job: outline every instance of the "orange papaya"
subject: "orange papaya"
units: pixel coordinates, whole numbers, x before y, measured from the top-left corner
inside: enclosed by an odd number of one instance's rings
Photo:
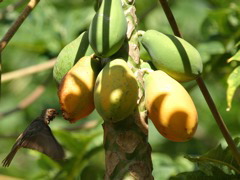
[[[59,86],[58,93],[59,100],[61,107],[62,112],[63,110],[63,117],[68,120],[72,123],[78,120],[87,116],[94,110],[95,106],[94,107],[93,93],[95,82],[97,75],[100,71],[100,62],[97,60],[89,56],[85,56],[79,60],[67,73],[62,80]]]
[[[160,70],[156,70],[146,75],[145,82],[145,103],[148,114],[154,125],[161,135],[172,141],[179,142],[183,142],[191,139],[195,132],[197,128],[198,120],[198,116],[197,111],[193,102],[190,96],[183,86],[164,72]]]

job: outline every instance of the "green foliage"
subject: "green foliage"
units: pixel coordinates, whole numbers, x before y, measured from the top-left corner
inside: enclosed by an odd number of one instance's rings
[[[229,57],[228,62],[235,61],[240,61],[240,50],[238,50],[236,54],[230,58]],[[240,42],[239,41],[239,43],[240,43]]]
[[[237,66],[232,72],[229,76],[227,81],[228,85],[227,92],[227,97],[228,109],[226,110],[230,110],[233,97],[236,90],[240,85],[240,66]]]
[[[211,150],[205,154],[200,156],[190,156],[186,155],[185,157],[191,161],[194,162],[198,163],[199,166],[201,166],[201,169],[206,169],[204,170],[208,171],[208,174],[213,175],[213,173],[211,173],[211,170],[212,166],[215,166],[223,170],[225,170],[226,166],[228,168],[227,172],[230,174],[234,173],[233,172],[240,174],[239,167],[239,166],[233,156],[229,147],[224,148],[220,145],[217,146],[217,147]],[[240,146],[240,138],[236,138],[235,141],[236,144],[239,148]]]
[[[198,167],[198,170],[197,170],[190,172],[181,173],[176,176],[171,178],[173,180],[183,179],[187,179],[190,178],[194,180],[203,179],[224,179],[226,178],[237,179],[240,177],[240,173],[239,166],[233,156],[229,148],[230,147],[223,148],[221,144],[216,147],[216,148],[212,149],[208,152],[200,156],[193,156],[187,155],[184,157],[191,161],[196,163]],[[240,149],[240,138],[235,138],[235,142],[239,149]]]
[[[239,52],[236,46],[240,38],[240,11],[239,0],[184,0],[178,1],[168,0],[184,38],[198,49],[204,61],[203,77],[220,112],[225,120],[230,131],[235,136],[240,136],[239,132],[240,120],[239,101],[240,94],[235,91],[239,83]],[[66,1],[60,0],[41,1],[22,25],[2,54],[2,74],[12,71],[44,62],[51,58],[56,57],[64,46],[79,36],[83,31],[87,30],[95,13],[94,8],[95,0]],[[235,179],[236,175],[226,169],[224,163],[236,167],[234,163],[230,163],[229,149],[219,146],[208,153],[201,156],[200,155],[212,148],[222,140],[222,136],[195,82],[185,84],[195,103],[199,114],[199,126],[195,138],[189,142],[181,143],[173,143],[160,136],[150,123],[149,141],[154,152],[152,156],[155,179],[161,180],[170,179]],[[67,156],[66,161],[62,164],[58,164],[44,155],[32,150],[21,149],[9,168],[0,168],[0,174],[26,179],[69,179],[73,178],[86,180],[97,179],[103,179],[104,169],[104,154],[102,144],[102,128],[100,124],[90,130],[83,130],[69,131],[68,128],[73,128],[94,119],[99,119],[99,123],[103,122],[95,112],[80,122],[70,124],[62,118],[55,119],[50,125],[56,137],[65,148]],[[45,93],[29,107],[21,111],[13,113],[0,119],[0,148],[0,160],[6,156],[19,133],[36,117],[43,108],[51,107],[59,109],[58,99],[56,93],[57,89],[54,79],[47,84]],[[53,70],[43,72],[13,80],[2,84],[2,94],[0,104],[0,112],[5,112],[14,107],[34,90]],[[173,34],[159,3],[154,0],[138,0],[136,3],[137,15],[139,19],[139,28],[144,30],[153,29],[166,33]],[[6,14],[0,21],[0,37],[2,37],[27,3],[26,1],[21,7]],[[224,95],[227,88],[227,79],[231,88],[233,101],[230,112],[226,112],[226,99]],[[4,0],[0,5],[0,18],[4,8],[17,1],[9,0]],[[183,158],[183,154],[193,154],[198,156],[187,156],[203,166],[194,167],[194,163]],[[206,157],[210,158],[207,162]]]
[[[168,179],[169,177],[177,174],[184,171],[190,171],[194,169],[194,168],[193,164],[181,156],[179,156],[175,158],[174,159],[165,154],[159,153],[152,153],[153,166],[155,167],[153,170],[153,175],[155,179],[162,179],[160,180]]]
[[[191,172],[187,172],[181,173],[174,177],[171,177],[170,180],[190,180],[188,179],[195,180],[221,180],[219,179],[223,180],[225,179],[238,180],[239,178],[239,176],[235,175],[230,175],[223,173],[220,169],[216,167],[212,167],[212,171],[213,175],[208,175],[202,171],[198,170]]]

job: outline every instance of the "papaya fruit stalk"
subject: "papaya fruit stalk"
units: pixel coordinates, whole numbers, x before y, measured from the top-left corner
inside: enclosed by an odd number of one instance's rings
[[[138,70],[140,67],[138,37],[136,28],[137,24],[137,18],[135,12],[134,1],[122,1],[123,7],[125,11],[126,17],[128,22],[127,41],[126,39],[123,46],[128,48],[123,48],[124,52],[119,54],[121,55],[117,58],[128,57],[128,65],[134,73],[138,82],[139,89],[138,95],[137,106],[132,114],[126,118],[118,122],[112,123],[113,122],[104,121],[103,125],[104,133],[105,163],[106,163],[105,179],[123,179],[127,178],[134,179],[146,179],[150,180],[153,179],[152,172],[151,148],[148,142],[148,126],[146,122],[147,120],[147,112],[145,108],[144,101],[143,82],[141,73]]]
[[[220,114],[216,107],[216,106],[201,76],[199,76],[196,80],[197,83],[204,97],[219,128],[229,147],[232,152],[233,155],[239,166],[240,166],[240,153],[236,145],[233,140],[231,135]],[[181,38],[182,38],[182,36],[180,32],[177,24],[174,17],[172,12],[166,0],[159,0],[165,13],[171,27],[175,35]]]

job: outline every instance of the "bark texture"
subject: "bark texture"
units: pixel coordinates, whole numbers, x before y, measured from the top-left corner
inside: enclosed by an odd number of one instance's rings
[[[135,74],[139,85],[138,104],[133,114],[127,118],[122,121],[115,123],[109,123],[104,122],[103,126],[104,132],[105,161],[106,165],[105,180],[137,179],[138,180],[149,180],[153,179],[152,172],[151,148],[148,142],[148,135],[147,114],[146,110],[144,106],[144,101],[143,76],[139,70],[140,66],[139,48],[137,30],[137,18],[135,14],[136,10],[134,4],[135,0],[122,0],[122,3],[128,23],[128,27],[127,36],[125,43],[117,56],[128,60],[128,64]]]

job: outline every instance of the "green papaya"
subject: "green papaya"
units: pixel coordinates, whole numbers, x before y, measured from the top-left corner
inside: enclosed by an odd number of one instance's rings
[[[142,59],[144,61],[150,61],[151,59],[151,57],[147,51],[143,46],[141,40],[142,42],[142,38],[140,35],[139,37],[138,40],[139,38],[139,43],[140,55],[140,59]]]
[[[54,66],[53,71],[53,76],[57,82],[59,84],[64,76],[73,66],[78,60],[84,56],[88,56],[94,53],[94,52],[89,44],[88,37],[88,32],[86,31],[81,34],[74,40],[68,44],[62,49],[57,58],[57,60]]]
[[[147,51],[146,50],[143,46],[141,42],[140,45],[140,59],[144,60],[142,61],[147,61],[151,60],[151,58]]]
[[[126,35],[127,29],[127,23],[121,3],[121,0],[103,0],[101,5],[94,17],[90,25],[89,30],[89,41],[91,46],[97,55],[101,57],[108,57],[112,55],[119,50],[123,43]]]
[[[198,51],[190,44],[186,41],[180,38],[173,35],[167,35],[162,33],[155,30],[149,30],[144,33],[141,41],[144,46],[151,57],[152,62],[156,68],[165,72],[177,81],[184,82],[190,81],[196,79],[202,72],[202,62],[201,57]]]
[[[120,59],[116,59],[105,65],[105,66],[99,74],[96,81],[94,91],[94,101],[95,107],[97,111],[102,117],[106,121],[117,122],[122,120],[129,116],[134,110],[137,104],[138,94],[138,84],[133,73],[124,60]]]
[[[157,70],[154,65],[153,65],[151,61],[144,61],[146,62],[142,61],[140,65],[141,70],[142,69],[146,69],[155,70],[153,71]]]

